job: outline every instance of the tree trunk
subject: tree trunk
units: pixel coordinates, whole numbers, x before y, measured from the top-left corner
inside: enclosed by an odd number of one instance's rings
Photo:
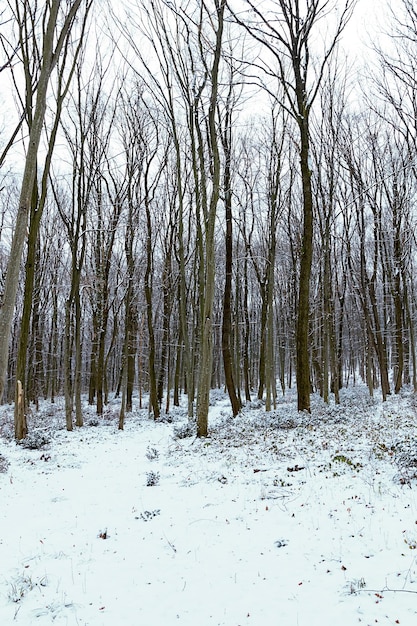
[[[302,178],[303,200],[303,222],[302,245],[300,267],[296,335],[296,357],[297,401],[298,411],[311,411],[310,400],[311,385],[310,378],[309,353],[309,306],[313,243],[313,201],[311,183],[311,174],[309,162],[309,132],[307,120],[305,116],[299,123],[301,141],[300,162]]]
[[[27,231],[28,219],[36,176],[37,158],[46,109],[46,103],[49,81],[67,35],[80,5],[82,0],[75,0],[66,18],[54,51],[54,39],[60,4],[60,0],[52,0],[42,45],[42,62],[37,88],[36,105],[30,132],[16,221],[11,246],[4,287],[2,306],[0,310],[0,336],[2,340],[0,344],[0,402],[3,395],[7,368],[10,335],[16,300],[23,249]]]
[[[168,248],[165,252],[165,256],[162,280],[163,304],[162,337],[161,355],[159,367],[159,372],[157,386],[157,394],[159,405],[162,405],[164,385],[164,381],[167,380],[167,375],[169,352],[170,324],[171,312],[172,307],[171,302],[172,259],[173,237],[173,229],[171,229],[171,234],[169,235]]]
[[[231,112],[228,107],[226,114],[225,128],[223,135],[223,147],[225,154],[224,179],[225,199],[225,218],[226,222],[225,243],[225,281],[223,299],[222,340],[222,349],[226,388],[228,392],[231,404],[233,416],[237,415],[241,408],[241,403],[237,393],[234,377],[234,367],[231,347],[232,337],[232,305],[231,301],[232,287],[233,251],[232,201],[231,184],[231,131],[230,124]]]
[[[78,279],[74,296],[75,307],[74,322],[75,327],[74,332],[75,350],[74,389],[75,411],[75,422],[77,427],[82,427],[83,425],[82,403],[81,399],[82,383],[82,350],[83,344],[81,330],[81,307],[79,285],[79,276]]]
[[[217,25],[216,32],[216,41],[214,49],[213,63],[210,74],[211,83],[210,104],[208,116],[208,135],[210,150],[212,187],[208,213],[205,217],[205,230],[204,237],[205,259],[204,294],[202,305],[202,315],[201,324],[202,328],[199,373],[197,395],[197,437],[206,437],[208,433],[209,396],[212,373],[213,345],[212,326],[213,307],[215,287],[215,223],[220,192],[220,165],[219,142],[217,131],[216,116],[218,104],[219,68],[221,56],[224,20],[225,0],[216,0]],[[201,191],[205,194],[207,190],[203,183]]]
[[[25,438],[27,434],[27,426],[25,410],[24,406],[23,389],[21,382],[18,380],[16,385],[15,406],[15,434],[17,440],[21,440]]]
[[[72,417],[73,407],[73,396],[72,373],[72,326],[71,303],[71,298],[69,297],[65,304],[65,317],[64,340],[64,385],[65,407],[66,428],[68,432],[73,430],[73,421]]]
[[[153,314],[152,289],[152,228],[150,207],[148,197],[145,201],[146,220],[147,224],[146,265],[144,284],[147,317],[148,337],[149,346],[148,351],[149,400],[149,410],[153,415],[154,421],[160,418],[160,409],[157,392],[156,367],[156,356]]]
[[[35,181],[32,197],[31,216],[31,222],[28,235],[28,245],[25,269],[25,279],[23,299],[23,306],[20,329],[19,344],[17,356],[16,373],[16,379],[21,385],[23,392],[23,410],[26,411],[27,396],[26,373],[27,359],[30,331],[30,323],[32,311],[33,299],[33,291],[35,278],[37,250],[41,211],[37,211],[38,205],[38,192],[36,180]],[[15,432],[16,439],[19,440],[18,432]],[[20,410],[15,404],[15,411]],[[15,420],[15,424],[19,420]]]
[[[388,371],[388,363],[386,345],[383,336],[378,310],[375,289],[374,280],[373,278],[368,281],[369,294],[374,323],[376,348],[380,372],[382,397],[384,402],[390,393],[390,389]]]
[[[244,337],[243,360],[245,395],[246,402],[251,402],[251,395],[250,388],[251,390],[250,375],[250,352],[249,348],[250,336],[250,322],[248,302],[249,297],[248,278],[248,262],[247,255],[245,255],[244,264],[244,273],[243,278],[244,282],[243,291],[243,302],[244,324]]]

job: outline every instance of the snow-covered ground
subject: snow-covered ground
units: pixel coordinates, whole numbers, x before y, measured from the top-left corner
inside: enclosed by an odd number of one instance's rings
[[[96,427],[91,408],[86,407],[86,426],[69,433],[62,429],[64,419],[61,405],[44,404],[33,428],[46,434],[53,428],[51,441],[39,449],[27,449],[10,440],[12,407],[1,407],[0,426],[0,624],[88,626],[342,626],[386,624],[417,625],[417,488],[416,399],[407,391],[383,404],[368,397],[366,390],[359,387],[343,393],[341,406],[326,407],[315,397],[312,415],[298,416],[292,392],[280,400],[277,410],[267,415],[262,405],[252,405],[233,421],[225,395],[214,391],[210,416],[211,434],[205,441],[185,436],[187,419],[183,408],[172,411],[171,422],[154,423],[143,409],[128,416],[124,432],[117,431],[117,404],[113,403]]]

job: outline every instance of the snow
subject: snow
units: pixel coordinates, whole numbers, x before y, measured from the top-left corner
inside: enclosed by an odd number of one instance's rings
[[[187,420],[184,407],[173,410],[170,421],[152,422],[146,411],[137,409],[127,417],[124,431],[117,431],[117,404],[114,400],[99,424],[65,432],[63,406],[44,403],[31,428],[54,432],[49,444],[33,450],[17,445],[9,438],[13,407],[3,407],[0,416],[0,548],[0,624],[88,626],[209,626],[340,626],[417,623],[417,448],[415,444],[415,398],[409,390],[384,402],[369,398],[364,388],[343,391],[341,406],[326,406],[314,396],[312,416],[297,414],[293,392],[280,399],[277,410],[268,415],[261,403],[253,403],[233,420],[225,394],[214,391],[210,411],[210,438],[199,440],[192,436],[179,438]],[[93,415],[91,407],[85,406],[86,424]]]

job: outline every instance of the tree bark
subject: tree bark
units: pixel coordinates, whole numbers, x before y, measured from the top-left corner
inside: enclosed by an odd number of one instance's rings
[[[226,228],[225,235],[225,280],[223,298],[222,339],[222,346],[223,362],[225,377],[225,381],[231,404],[233,416],[237,415],[241,408],[241,403],[236,388],[234,377],[234,366],[231,347],[232,337],[232,281],[233,259],[233,226],[231,178],[231,112],[228,106],[226,113],[225,126],[223,134],[223,148],[225,155],[224,175],[225,213]]]
[[[159,419],[160,415],[160,409],[157,392],[156,367],[156,355],[153,314],[152,289],[152,231],[151,214],[149,204],[149,198],[145,198],[145,207],[147,228],[146,247],[146,266],[144,284],[147,317],[148,337],[149,346],[148,347],[148,365],[149,387],[149,410],[155,420]]]
[[[311,174],[309,162],[309,133],[307,113],[301,106],[299,126],[301,143],[300,157],[303,195],[303,224],[299,282],[296,333],[296,368],[297,390],[297,403],[298,411],[311,411],[310,400],[311,389],[309,355],[309,316],[310,282],[312,262],[313,242],[313,200],[311,182]]]
[[[210,103],[208,117],[208,126],[211,166],[212,187],[208,214],[205,218],[204,244],[205,252],[204,296],[202,304],[202,315],[201,324],[202,328],[199,373],[197,395],[197,437],[206,437],[208,433],[209,396],[212,373],[213,343],[212,326],[213,307],[215,286],[215,223],[220,192],[220,165],[219,140],[217,132],[216,115],[218,103],[219,73],[222,45],[224,21],[225,0],[216,0],[217,27],[212,68],[210,74],[211,84]],[[203,194],[207,191],[204,187]]]

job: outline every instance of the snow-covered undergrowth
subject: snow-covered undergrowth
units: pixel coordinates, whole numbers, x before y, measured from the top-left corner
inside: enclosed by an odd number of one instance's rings
[[[409,392],[391,398],[384,404],[369,398],[365,389],[344,390],[341,406],[326,406],[314,397],[312,415],[298,415],[292,392],[280,399],[276,411],[267,414],[259,402],[246,407],[236,419],[232,419],[225,394],[217,391],[212,396],[209,439],[197,440],[187,429],[185,408],[173,409],[169,419],[156,424],[138,409],[128,416],[124,432],[117,431],[118,403],[110,405],[105,416],[96,421],[92,408],[85,406],[85,427],[66,433],[62,405],[43,404],[38,415],[31,416],[31,438],[19,446],[12,441],[12,407],[0,408],[0,624],[91,626],[244,626],[343,626],[385,624],[417,624],[417,453],[415,397]]]

